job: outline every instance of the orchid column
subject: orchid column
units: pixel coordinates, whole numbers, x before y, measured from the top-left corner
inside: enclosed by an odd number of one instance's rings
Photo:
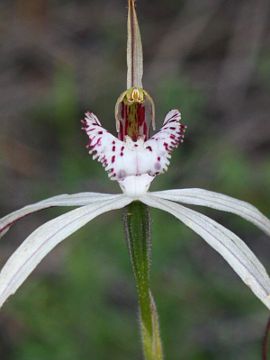
[[[126,207],[124,215],[124,221],[125,233],[135,279],[138,297],[141,333],[144,353],[146,360],[163,360],[162,348],[159,331],[158,317],[154,300],[150,290],[150,276],[151,254],[151,219],[148,206],[136,200]],[[143,53],[140,32],[135,7],[135,0],[128,0],[128,31],[127,54],[127,89],[119,98],[116,104],[115,113],[118,135],[121,141],[128,135],[135,142],[139,139],[147,140],[149,138],[150,124],[154,129],[155,113],[153,100],[143,88],[142,84],[143,66]]]

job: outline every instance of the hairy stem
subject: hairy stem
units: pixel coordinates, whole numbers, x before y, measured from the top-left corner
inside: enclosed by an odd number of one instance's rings
[[[150,276],[151,254],[151,221],[149,211],[147,206],[137,201],[132,203],[125,209],[124,220],[126,238],[128,246],[138,294],[138,299],[140,315],[141,334],[145,358],[147,360],[163,360],[162,347],[160,338],[158,316],[154,300],[150,290]]]
[[[268,360],[268,343],[269,339],[270,325],[270,318],[269,318],[266,326],[265,333],[263,341],[262,352],[262,360]]]

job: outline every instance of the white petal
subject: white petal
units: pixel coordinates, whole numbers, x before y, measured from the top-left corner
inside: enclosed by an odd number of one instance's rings
[[[267,234],[270,235],[270,220],[260,212],[257,208],[250,204],[246,202],[232,198],[232,197],[218,193],[202,189],[194,188],[186,189],[172,190],[156,192],[152,193],[152,195],[165,199],[186,204],[206,206],[212,208],[236,214],[249,221],[258,227],[262,230]]]
[[[102,200],[109,200],[119,196],[119,195],[108,194],[94,193],[88,192],[86,193],[79,193],[70,195],[68,194],[64,194],[52,197],[47,199],[24,207],[7,215],[0,220],[0,238],[4,235],[15,222],[28,215],[34,212],[47,208],[57,206],[82,206],[96,202]]]
[[[178,204],[149,195],[140,198],[141,201],[148,205],[168,212],[177,218],[198,234],[225,259],[240,277],[251,289],[258,298],[270,309],[270,279],[264,267],[263,266],[253,253],[239,237],[232,232],[208,217],[195,211]]]
[[[171,152],[183,141],[184,133],[186,127],[180,123],[180,112],[177,110],[171,110],[165,118],[163,126],[159,132],[158,132],[145,142],[143,138],[141,137],[134,141],[127,135],[124,141],[119,140],[102,127],[96,116],[92,113],[86,113],[85,119],[82,121],[83,125],[83,129],[87,134],[89,138],[89,143],[87,146],[94,159],[102,163],[112,180],[122,181],[129,176],[134,176],[147,175],[154,177],[166,171],[168,167]]]
[[[34,231],[21,245],[13,254],[9,259],[3,268],[0,274],[0,308],[8,297],[14,293],[46,255],[58,244],[83,226],[97,216],[108,211],[121,208],[129,204],[132,200],[120,194],[117,199],[106,201],[101,200],[97,203],[78,208],[60,216],[46,223]]]
[[[148,173],[153,176],[158,175],[165,172],[169,166],[171,154],[173,150],[177,148],[179,144],[183,142],[186,126],[180,123],[181,118],[181,114],[177,109],[171,110],[166,116],[162,128],[148,140],[145,142],[144,147],[148,152],[148,155],[146,151],[143,158],[148,160]],[[151,162],[147,158],[147,156],[150,157]]]
[[[85,118],[82,121],[83,127],[81,128],[85,131],[89,138],[89,142],[87,146],[86,146],[93,158],[95,160],[99,161],[108,173],[110,178],[114,180],[125,177],[126,170],[124,173],[125,168],[121,168],[122,164],[118,165],[117,160],[121,159],[125,155],[126,151],[126,147],[125,142],[118,139],[101,126],[101,124],[95,114],[88,112],[85,114]]]

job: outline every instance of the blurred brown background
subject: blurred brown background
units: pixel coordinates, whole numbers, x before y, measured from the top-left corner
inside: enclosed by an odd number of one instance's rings
[[[108,130],[115,131],[113,111],[116,99],[126,86],[126,23],[127,5],[125,0],[51,0],[0,0],[0,215],[34,201],[60,193],[91,191],[118,192],[118,186],[109,180],[100,165],[92,161],[84,147],[87,139],[80,129],[80,119],[86,110],[94,111]],[[155,180],[153,189],[200,187],[226,193],[253,203],[270,217],[270,120],[270,2],[266,0],[166,0],[138,0],[137,5],[143,39],[145,59],[144,87],[155,99],[157,110],[157,125],[161,124],[166,112],[172,108],[179,107],[188,130],[185,142],[174,154],[169,172]],[[141,359],[136,313],[136,296],[121,224],[121,212],[102,216],[67,240],[49,255],[14,297],[5,305],[0,314],[0,360],[72,360],[81,358],[98,359]],[[225,262],[200,239],[170,216],[153,210],[153,258],[152,285],[157,301],[165,350],[168,359],[215,360],[260,360],[260,345],[268,312],[241,282]],[[240,235],[270,270],[270,241],[263,233],[235,216],[201,209]],[[8,256],[34,228],[63,211],[52,209],[23,220],[0,243],[0,261],[3,265]]]

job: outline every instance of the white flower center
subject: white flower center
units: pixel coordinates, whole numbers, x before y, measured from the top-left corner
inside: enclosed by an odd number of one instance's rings
[[[124,193],[129,196],[135,198],[139,197],[147,192],[149,188],[152,181],[155,178],[147,174],[142,174],[144,175],[134,176],[128,176],[124,179],[118,181],[121,188]]]

